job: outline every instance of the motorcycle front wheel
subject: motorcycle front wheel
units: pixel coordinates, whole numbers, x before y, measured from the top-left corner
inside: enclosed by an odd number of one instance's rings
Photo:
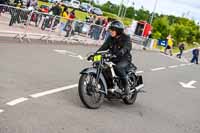
[[[80,98],[82,102],[87,108],[91,109],[95,109],[99,108],[102,104],[104,100],[105,95],[101,92],[98,90],[101,90],[103,88],[103,84],[101,80],[100,79],[98,84],[95,77],[97,76],[94,74],[84,74],[82,75],[81,76],[79,82],[78,89]]]

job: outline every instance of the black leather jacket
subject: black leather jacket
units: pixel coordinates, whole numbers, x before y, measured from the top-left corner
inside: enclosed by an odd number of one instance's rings
[[[104,43],[98,50],[98,51],[102,51],[107,50],[109,49],[111,53],[112,54],[117,56],[117,58],[114,58],[112,61],[115,63],[117,63],[121,61],[127,61],[131,62],[132,58],[131,53],[130,53],[132,49],[132,47],[131,40],[129,36],[125,34],[121,34],[123,35],[118,36],[120,37],[114,38],[110,36],[108,38]]]

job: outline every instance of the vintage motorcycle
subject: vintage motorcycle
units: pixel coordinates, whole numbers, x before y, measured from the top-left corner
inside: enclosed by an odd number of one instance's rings
[[[111,62],[112,58],[114,58],[112,54],[111,55],[109,51],[101,51],[94,54],[90,55],[88,60],[89,60],[93,62],[93,66],[85,69],[80,72],[81,76],[79,80],[79,82],[78,89],[80,98],[82,102],[86,107],[91,109],[95,109],[99,108],[102,104],[105,98],[109,99],[107,100],[121,99],[123,100],[125,104],[130,105],[135,103],[137,96],[138,92],[143,92],[142,88],[144,88],[142,76],[140,75],[136,75],[136,69],[138,69],[134,66],[136,65],[130,64],[127,70],[128,82],[128,83],[130,90],[130,95],[126,97],[124,97],[124,89],[121,84],[120,78],[116,75],[114,68],[115,68],[115,64]]]

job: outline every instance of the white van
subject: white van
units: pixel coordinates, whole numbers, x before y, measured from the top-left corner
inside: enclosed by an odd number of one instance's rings
[[[63,2],[66,6],[71,7],[77,9],[81,8],[80,7],[80,1],[78,0],[63,0]]]

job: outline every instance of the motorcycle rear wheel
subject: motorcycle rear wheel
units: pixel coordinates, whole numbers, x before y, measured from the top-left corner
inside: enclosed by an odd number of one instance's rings
[[[137,92],[135,92],[132,94],[131,95],[129,98],[127,97],[124,98],[123,101],[125,104],[130,105],[134,104],[136,100],[137,96]]]

